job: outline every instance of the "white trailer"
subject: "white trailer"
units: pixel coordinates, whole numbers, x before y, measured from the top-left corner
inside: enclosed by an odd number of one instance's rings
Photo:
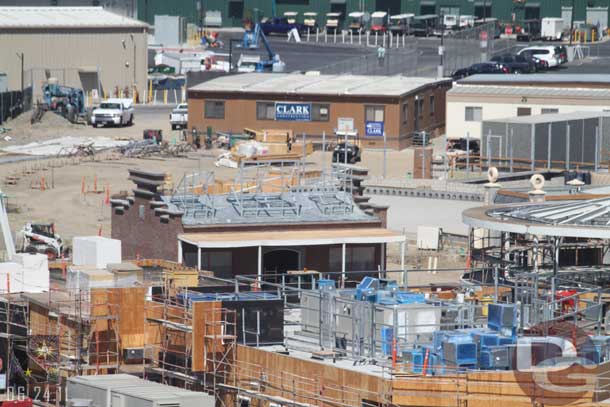
[[[97,407],[160,407],[164,406],[181,407],[214,407],[215,403],[214,397],[200,392],[196,392],[141,379],[135,376],[124,374],[110,375],[75,376],[68,379],[67,393],[68,403],[72,400],[90,400],[89,405]]]
[[[544,40],[548,40],[552,41],[561,40],[563,37],[564,25],[564,21],[562,18],[550,17],[546,17],[542,19],[541,26],[541,38]]]

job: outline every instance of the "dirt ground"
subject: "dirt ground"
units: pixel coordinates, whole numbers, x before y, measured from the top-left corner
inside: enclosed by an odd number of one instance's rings
[[[133,168],[170,174],[175,187],[185,174],[203,171],[213,172],[215,179],[224,181],[235,180],[239,170],[215,166],[214,162],[222,150],[199,150],[181,158],[126,158],[116,153],[100,153],[93,159],[79,160],[66,158],[38,159],[8,163],[2,162],[3,156],[0,152],[0,182],[4,182],[8,176],[17,179],[15,186],[4,184],[0,187],[8,196],[10,225],[14,232],[29,221],[42,222],[54,222],[58,232],[70,246],[73,236],[97,234],[101,228],[102,235],[110,236],[110,206],[105,204],[106,188],[111,195],[123,191],[131,191],[134,185],[128,178],[128,169]],[[95,129],[90,126],[74,125],[55,115],[47,113],[40,124],[30,125],[28,114],[6,124],[13,129],[8,133],[13,139],[9,141],[0,140],[0,146],[22,144],[66,136],[98,136],[141,139],[143,128],[163,128],[165,134],[172,134],[164,111],[147,113],[144,119],[136,120],[133,126],[126,128],[105,128]],[[404,177],[408,163],[406,152],[388,151],[387,156],[387,176],[396,178]],[[365,151],[360,165],[369,168],[371,176],[381,176],[383,172],[383,151]],[[312,168],[329,168],[332,154],[317,151],[307,159],[307,167]],[[445,252],[438,254],[438,268],[451,267],[464,263],[461,256]],[[428,256],[423,256],[410,246],[407,255],[407,266],[427,268]],[[398,268],[400,263],[397,251],[389,247],[388,259],[391,267]],[[455,280],[455,276],[440,275],[421,276],[425,280]],[[420,274],[413,276],[413,283],[420,279]],[[43,179],[46,187],[43,191],[40,187]],[[86,192],[83,194],[83,178]],[[98,192],[92,192],[95,185]]]

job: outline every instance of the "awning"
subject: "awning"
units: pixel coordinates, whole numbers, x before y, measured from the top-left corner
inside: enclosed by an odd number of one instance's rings
[[[79,67],[78,68],[78,72],[81,73],[98,73],[98,67],[96,66],[81,66]]]
[[[282,231],[262,231],[195,233],[180,234],[177,238],[181,241],[202,248],[227,248],[250,247],[289,246],[309,246],[343,244],[405,243],[406,239],[404,235],[387,229],[379,228],[343,228],[341,229],[317,229]]]

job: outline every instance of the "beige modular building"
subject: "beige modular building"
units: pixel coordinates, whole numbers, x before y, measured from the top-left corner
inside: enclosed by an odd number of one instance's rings
[[[146,96],[147,70],[147,36],[149,27],[146,23],[109,12],[101,7],[0,7],[0,71],[7,73],[9,90],[19,90],[22,85],[22,54],[23,58],[23,87],[33,86],[34,100],[40,98],[42,85],[48,77],[56,77],[61,85],[83,88],[87,93],[112,96],[119,90],[129,89],[131,95],[135,86],[141,98]]]
[[[496,74],[476,75],[460,80],[446,94],[446,133],[449,139],[470,138],[481,140],[482,122],[492,120],[544,114],[584,112],[605,112],[610,110],[610,76],[597,74],[547,74],[512,75]]]

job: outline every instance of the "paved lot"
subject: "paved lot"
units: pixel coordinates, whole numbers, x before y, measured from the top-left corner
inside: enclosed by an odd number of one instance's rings
[[[335,44],[332,36],[328,36],[328,43],[324,43],[321,35],[319,43],[314,42],[314,37],[310,37],[310,42],[295,43],[287,41],[284,36],[270,36],[269,41],[274,52],[278,54],[285,63],[288,72],[297,71],[322,70],[330,73],[353,72],[361,74],[391,74],[402,73],[407,75],[434,76],[440,60],[438,54],[439,38],[418,38],[410,37],[405,41],[406,48],[388,49],[387,54],[390,60],[384,69],[379,69],[372,63],[368,66],[357,67],[376,60],[376,46],[357,45],[356,38],[353,44],[349,44],[349,37],[345,37],[347,44],[342,44],[340,34]],[[576,61],[556,70],[548,71],[554,73],[610,73],[610,41],[591,45],[583,45],[584,61]],[[447,72],[478,62],[480,57],[477,42],[465,42],[458,51],[449,48],[457,46],[450,38],[445,42],[446,50],[446,62]],[[493,47],[496,53],[504,53],[511,50],[505,40],[496,40]],[[234,58],[238,58],[240,53],[267,55],[261,44],[260,50],[248,50],[234,49]],[[228,38],[242,38],[240,33],[224,33],[223,38],[225,45],[219,52],[228,52]],[[514,43],[515,50],[538,43]],[[551,45],[559,43],[543,42],[539,45]]]

